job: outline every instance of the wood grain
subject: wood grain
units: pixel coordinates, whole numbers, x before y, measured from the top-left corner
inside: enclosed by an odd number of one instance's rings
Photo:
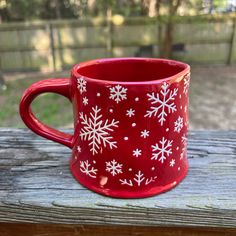
[[[85,225],[76,225],[48,224],[35,224],[29,223],[25,224],[7,223],[0,223],[0,235],[3,236],[82,236],[80,235],[87,236],[138,236],[230,236],[236,235],[236,229],[202,228],[194,228],[172,227],[158,227],[126,226],[107,226]]]
[[[0,222],[25,223],[46,223],[87,225],[124,226],[180,227],[235,228],[236,224],[236,131],[223,132],[217,131],[205,131],[191,132],[189,139],[188,153],[190,164],[190,170],[186,179],[174,189],[170,191],[152,198],[129,200],[107,198],[87,190],[76,182],[70,173],[69,166],[70,150],[63,146],[41,138],[27,130],[19,129],[8,129],[0,128]]]

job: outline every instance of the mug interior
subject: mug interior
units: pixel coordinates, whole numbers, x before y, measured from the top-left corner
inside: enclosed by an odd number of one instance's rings
[[[144,82],[156,80],[161,80],[182,74],[187,73],[187,70],[189,70],[189,66],[184,63],[172,60],[159,59],[145,58],[114,58],[112,59],[100,59],[82,63],[77,67],[75,69],[78,74],[89,78],[104,81],[130,82]]]

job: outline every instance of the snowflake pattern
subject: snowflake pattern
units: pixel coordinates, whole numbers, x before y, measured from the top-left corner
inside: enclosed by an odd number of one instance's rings
[[[84,106],[88,105],[88,98],[87,97],[83,97],[83,102]]]
[[[138,149],[133,150],[133,156],[138,157],[141,155],[141,150],[137,148]]]
[[[180,133],[180,132],[183,127],[183,118],[179,116],[178,118],[174,123],[174,131]]]
[[[86,88],[87,82],[84,78],[85,77],[79,77],[81,78],[77,78],[77,88],[79,89],[80,93],[81,94],[85,92],[86,92]]]
[[[187,74],[184,78],[184,87],[183,91],[186,95],[187,93],[189,88],[190,80],[190,74]]]
[[[82,127],[80,131],[80,135],[81,139],[86,141],[87,139],[89,142],[90,150],[94,156],[96,153],[97,155],[99,148],[102,153],[101,145],[102,146],[104,147],[109,146],[110,149],[115,148],[117,148],[117,142],[112,140],[113,138],[114,137],[110,136],[110,132],[114,131],[114,127],[118,127],[119,120],[118,122],[114,118],[110,123],[108,119],[104,120],[102,120],[102,115],[98,113],[102,110],[96,106],[92,108],[92,112],[90,112],[90,116],[85,115],[82,111],[80,114],[80,116]]]
[[[96,178],[97,170],[98,169],[96,169],[89,164],[88,160],[84,161],[80,161],[80,170],[83,174],[84,173],[92,178]]]
[[[152,154],[151,160],[159,160],[162,164],[171,153],[172,155],[172,144],[173,140],[168,140],[164,137],[159,141],[159,145],[158,143],[154,145],[151,146],[152,148],[153,153]]]
[[[169,164],[170,167],[173,167],[175,164],[175,160],[173,159],[172,158]]]
[[[183,145],[182,151],[180,155],[180,160],[183,159],[184,155],[186,155],[187,149],[187,139],[186,135],[183,135],[181,139],[181,141]]]
[[[116,85],[116,86],[110,88],[110,96],[109,98],[113,100],[117,103],[118,103],[122,100],[128,99],[127,98],[127,88],[125,88],[120,85]]]
[[[135,110],[131,108],[128,110],[127,111],[126,116],[131,117],[135,115]]]
[[[80,129],[79,133],[80,141],[86,141],[92,155],[102,153],[104,148],[111,150],[117,148],[117,140],[113,134],[118,127],[119,121],[115,119],[103,117],[109,112],[110,115],[116,115],[115,108],[108,107],[107,112],[103,113],[103,108],[95,104],[89,108],[90,110],[86,110],[79,113],[79,121]],[[177,111],[177,108],[183,110],[179,112],[187,112],[187,105],[183,106],[177,107],[176,100],[177,95],[180,100],[188,91],[190,78],[188,73],[183,79],[184,86],[181,94],[177,87],[171,87],[169,83],[163,82],[158,91],[151,92],[146,92],[146,102],[150,103],[142,115],[143,117],[152,118],[158,125],[163,126],[169,115]],[[157,175],[150,176],[150,173],[155,173],[156,171],[145,174],[142,169],[135,169],[134,166],[127,166],[116,159],[111,158],[104,162],[103,171],[108,172],[109,178],[116,176],[118,183],[125,186],[136,187],[145,186],[157,180]],[[177,160],[173,159],[172,150],[179,150],[180,154],[180,160],[186,155],[187,149],[187,139],[184,134],[181,141],[183,145],[176,147],[170,139],[163,136],[149,147],[151,152],[149,158],[161,164],[165,163],[174,170],[179,170]],[[121,111],[122,116],[127,120],[131,120],[130,124],[135,132],[136,128],[139,127],[138,133],[133,134],[137,134],[139,139],[147,139],[144,141],[149,141],[148,137],[153,133],[145,127],[141,127],[140,123],[135,123],[132,117],[137,116],[139,111],[136,105],[140,98],[134,96],[132,101],[135,102],[134,108],[130,102],[129,107],[124,101],[124,106]],[[127,100],[128,92],[128,88],[118,84],[107,88],[108,97],[116,103]],[[79,170],[90,178],[97,178],[98,169],[95,160],[89,160],[79,161]],[[89,94],[86,94],[87,90],[87,82],[85,77],[78,77],[77,84],[78,91],[81,95],[81,102],[84,106],[91,105],[94,101],[90,99]],[[166,132],[170,131],[180,133],[185,124],[183,116],[177,116],[171,131],[170,127],[165,128]],[[144,149],[140,146],[129,151],[129,156],[136,160],[142,157]],[[76,146],[77,154],[76,158],[82,150],[80,145]],[[94,96],[100,97],[102,91],[96,91]],[[129,177],[123,177],[126,171],[129,171]],[[156,167],[151,166],[150,169],[155,171]],[[124,140],[129,140],[128,136],[124,136]],[[133,98],[130,93],[128,98]],[[82,145],[84,151],[84,144],[78,143]]]
[[[141,135],[140,136],[144,138],[147,138],[149,135],[149,130],[148,132],[145,128],[145,130],[141,131]]]
[[[162,126],[165,121],[168,113],[172,113],[176,111],[176,106],[174,102],[176,96],[178,91],[178,88],[174,88],[173,90],[169,89],[169,85],[165,82],[164,83],[161,87],[162,88],[160,92],[155,94],[154,92],[150,93],[147,93],[148,98],[149,102],[150,100],[152,105],[150,108],[150,110],[147,110],[146,115],[145,113],[144,117],[151,117],[153,116],[158,118],[158,121],[161,125]],[[160,113],[157,112],[161,111],[160,112]],[[156,104],[155,106],[153,105]]]
[[[108,162],[106,162],[106,171],[111,173],[113,177],[114,176],[118,174],[121,173],[122,173],[122,164],[117,163],[117,161],[113,159],[112,161]]]
[[[77,146],[77,152],[80,153],[82,151],[80,146]]]
[[[118,180],[122,183],[120,184],[123,185],[134,186],[136,184],[137,186],[141,186],[141,184],[147,185],[156,180],[157,176],[156,176],[149,178],[145,177],[143,173],[139,170],[135,175],[133,179],[120,179]]]
[[[184,111],[186,114],[187,110],[187,106],[184,107]]]

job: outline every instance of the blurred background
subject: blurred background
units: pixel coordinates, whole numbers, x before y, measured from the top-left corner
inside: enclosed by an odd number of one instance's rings
[[[189,63],[192,68],[192,76],[190,90],[190,129],[236,129],[236,0],[105,0],[0,0],[0,127],[25,127],[18,115],[18,104],[23,91],[32,83],[44,78],[61,77],[69,77],[72,65],[79,62],[92,59],[106,57],[158,57],[176,59]],[[72,127],[73,119],[72,108],[69,102],[64,98],[54,94],[46,94],[33,102],[33,110],[39,119],[54,127]]]

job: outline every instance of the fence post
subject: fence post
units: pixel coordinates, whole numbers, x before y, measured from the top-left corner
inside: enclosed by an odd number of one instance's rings
[[[50,46],[49,51],[50,51],[49,56],[50,67],[51,67],[53,71],[56,71],[56,60],[55,53],[54,38],[52,25],[53,24],[49,23],[46,25],[46,29],[48,33],[49,37]]]
[[[106,44],[107,50],[109,57],[113,57],[113,32],[112,17],[112,11],[109,7],[107,10],[107,36],[108,34],[107,41],[107,46]]]
[[[229,50],[227,61],[227,65],[231,65],[232,63],[234,51],[235,44],[236,38],[236,17],[235,17],[231,20],[233,21],[232,28],[232,33],[230,41]]]

